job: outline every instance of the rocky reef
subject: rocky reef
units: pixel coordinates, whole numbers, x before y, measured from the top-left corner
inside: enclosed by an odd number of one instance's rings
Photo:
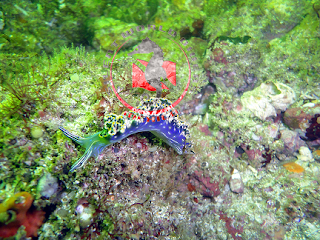
[[[315,1],[138,1],[103,2],[95,0],[65,1],[6,1],[0,8],[0,118],[0,238],[79,239],[319,239],[320,215],[320,107],[319,4]],[[184,99],[171,109],[173,113],[179,112],[179,121],[171,121],[165,132],[154,135],[147,131],[128,134],[120,141],[114,141],[102,149],[93,149],[96,145],[88,140],[83,145],[95,153],[89,156],[79,144],[79,137],[96,136],[91,139],[106,143],[100,137],[110,140],[112,130],[123,133],[120,116],[133,112],[121,103],[114,93],[114,89],[134,107],[145,98],[151,98],[156,93],[139,88],[132,88],[132,67],[139,57],[127,56],[147,36],[161,46],[164,60],[175,62],[177,80],[176,85],[162,91],[162,98],[173,104],[183,92],[186,85],[190,84]],[[179,138],[183,151],[177,151],[167,134],[173,134],[177,123],[179,129],[188,129],[188,142],[193,144],[187,154],[182,143],[184,134]],[[162,115],[155,114],[144,120],[157,125],[157,131],[161,131]],[[83,156],[87,156],[85,165],[77,169],[71,167]],[[156,102],[151,100],[147,110],[159,110]],[[117,121],[107,122],[108,116],[115,116]],[[62,127],[71,131],[60,131]],[[111,56],[117,54],[113,62]]]

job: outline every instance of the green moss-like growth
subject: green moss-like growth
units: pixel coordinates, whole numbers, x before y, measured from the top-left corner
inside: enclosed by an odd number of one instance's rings
[[[1,54],[1,62],[2,66],[0,74],[1,91],[0,114],[2,116],[6,116],[10,114],[18,113],[23,116],[27,117],[33,114],[35,110],[35,105],[40,104],[44,105],[53,100],[52,96],[52,92],[54,92],[57,87],[60,78],[67,76],[68,71],[63,61],[53,62],[45,55],[38,57],[33,54]]]

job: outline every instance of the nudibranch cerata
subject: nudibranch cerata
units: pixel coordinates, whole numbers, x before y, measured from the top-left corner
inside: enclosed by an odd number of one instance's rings
[[[171,102],[169,100],[162,98],[151,98],[141,102],[138,109],[147,111],[151,111],[155,114],[141,114],[133,111],[125,112],[120,115],[112,114],[105,114],[104,119],[104,129],[101,131],[90,136],[82,138],[71,133],[62,127],[58,127],[64,134],[82,146],[86,148],[86,150],[83,156],[73,164],[70,170],[71,172],[83,165],[91,157],[97,157],[106,147],[123,139],[135,133],[148,131],[161,139],[176,150],[178,154],[188,153],[192,143],[185,142],[189,136],[189,126],[178,118],[179,116],[176,110],[172,108],[165,112],[157,111],[171,106]]]

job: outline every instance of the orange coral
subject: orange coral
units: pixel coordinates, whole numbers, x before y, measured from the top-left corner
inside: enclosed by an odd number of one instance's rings
[[[304,170],[304,168],[298,164],[294,162],[291,162],[287,163],[283,164],[283,165],[288,171],[296,173],[302,173]]]
[[[13,216],[13,221],[9,221],[9,223],[4,223],[0,222],[0,237],[5,237],[3,238],[14,236],[17,232],[20,226],[24,226],[28,237],[37,236],[37,232],[38,228],[42,225],[44,218],[45,212],[36,210],[30,208],[32,204],[33,200],[32,196],[26,192],[21,192],[16,194],[12,197],[8,199],[4,202],[0,204],[0,213],[4,213],[12,210],[15,214],[15,219]]]

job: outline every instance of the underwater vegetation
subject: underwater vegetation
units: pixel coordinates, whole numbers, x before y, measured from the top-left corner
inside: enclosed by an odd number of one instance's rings
[[[2,54],[1,63],[2,66],[0,74],[1,94],[0,115],[10,115],[18,113],[24,118],[27,118],[34,113],[38,101],[41,105],[53,100],[51,94],[58,85],[59,78],[66,74],[67,70],[60,66],[55,66],[51,70],[50,62],[47,56],[42,56],[41,63],[48,66],[41,66],[41,73],[39,70],[39,61],[35,54]]]

